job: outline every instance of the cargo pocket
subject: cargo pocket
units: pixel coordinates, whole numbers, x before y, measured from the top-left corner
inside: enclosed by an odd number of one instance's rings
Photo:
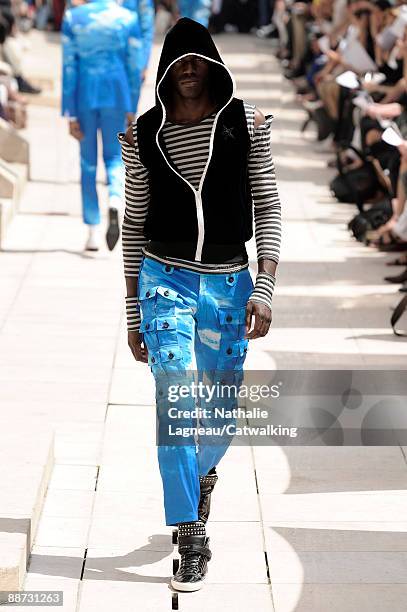
[[[142,322],[144,321],[143,332],[151,330],[152,329],[144,326],[153,325],[153,320],[159,317],[173,317],[175,314],[175,309],[178,292],[172,289],[159,285],[146,288],[139,294],[139,301],[140,305]]]
[[[248,339],[231,340],[223,339],[220,345],[217,368],[219,371],[237,370],[242,368],[248,349]]]
[[[140,331],[143,335],[143,338],[146,343],[149,350],[153,350],[163,345],[173,344],[177,344],[177,320],[176,316],[165,316],[161,315],[154,318],[143,318],[140,327]]]
[[[244,338],[245,328],[246,306],[241,307],[220,307],[218,310],[219,323],[221,334],[221,339],[239,340]]]
[[[176,373],[184,369],[184,363],[182,357],[182,351],[180,346],[176,345],[163,345],[155,350],[149,351],[148,359],[148,363],[155,377],[159,376],[161,374],[165,374],[173,372]]]

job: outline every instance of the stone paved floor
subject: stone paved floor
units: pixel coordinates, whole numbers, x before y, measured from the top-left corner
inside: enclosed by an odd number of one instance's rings
[[[65,125],[56,108],[58,84],[53,84],[44,102],[31,105],[28,135],[32,148],[32,181],[26,189],[19,216],[11,228],[5,249],[0,255],[0,363],[2,419],[53,424],[56,430],[56,461],[32,555],[25,588],[63,589],[65,612],[170,610],[169,580],[173,556],[168,527],[163,527],[162,496],[154,443],[153,389],[148,367],[134,362],[128,349],[123,314],[124,283],[119,249],[87,257],[81,251],[85,237],[80,217],[77,148],[67,135]],[[407,471],[405,447],[231,447],[219,468],[221,479],[214,497],[210,526],[213,553],[207,587],[198,594],[180,594],[180,609],[191,612],[208,610],[300,612],[403,611],[407,594]],[[326,169],[327,156],[312,141],[298,136],[302,117],[267,45],[249,37],[229,35],[217,38],[225,60],[237,77],[239,95],[274,114],[273,147],[284,217],[284,239],[274,306],[274,326],[266,338],[254,341],[247,359],[247,369],[405,368],[407,344],[390,333],[387,320],[397,299],[394,289],[383,284],[386,258],[351,241],[345,227],[351,207],[333,202],[326,187],[332,172]],[[55,36],[34,35],[30,71],[45,83],[49,68],[35,58],[51,57],[53,77],[58,74],[59,49]],[[151,70],[143,95],[141,110],[148,108],[153,98],[153,74]],[[105,214],[106,196],[101,172],[99,186]],[[254,273],[255,248],[249,245]]]

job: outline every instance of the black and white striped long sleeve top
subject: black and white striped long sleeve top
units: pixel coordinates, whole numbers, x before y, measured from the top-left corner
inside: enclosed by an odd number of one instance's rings
[[[262,125],[255,127],[255,106],[245,103],[246,118],[251,141],[251,146],[248,163],[249,171],[249,180],[253,199],[255,234],[257,257],[270,259],[278,263],[280,254],[281,234],[281,206],[276,181],[274,164],[271,152],[271,125],[274,117],[270,114]],[[125,212],[122,227],[122,244],[125,276],[138,277],[139,268],[143,254],[148,252],[145,248],[149,240],[142,234],[149,203],[149,173],[140,160],[138,151],[136,122],[133,126],[134,146],[126,142],[124,132],[118,135],[122,150],[122,157],[125,168]],[[182,175],[197,188],[209,153],[209,140],[215,113],[194,126],[184,126],[167,122],[163,126],[163,136],[168,153]],[[262,302],[270,306],[275,280],[270,274],[258,273],[250,300]],[[218,265],[192,261],[178,260],[185,267],[200,272],[222,271],[222,264]],[[127,301],[128,330],[138,330],[140,323],[139,314],[130,297]],[[247,263],[234,266],[234,271],[247,267]],[[231,271],[231,265],[227,264],[224,271]],[[170,257],[167,262],[173,264],[176,259]]]

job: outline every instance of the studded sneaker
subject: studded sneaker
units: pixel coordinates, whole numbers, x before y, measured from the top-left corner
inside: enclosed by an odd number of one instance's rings
[[[204,476],[199,476],[200,486],[200,497],[198,509],[198,515],[200,520],[206,523],[208,519],[210,511],[211,498],[211,494],[215,486],[218,479],[215,468],[213,468],[209,474]]]
[[[179,525],[178,546],[178,551],[181,558],[179,568],[177,563],[174,568],[175,572],[171,582],[172,587],[179,591],[190,592],[198,590],[202,588],[207,574],[207,566],[208,562],[211,558],[211,552],[209,548],[209,538],[205,532],[205,524],[199,521],[188,523],[182,523]]]

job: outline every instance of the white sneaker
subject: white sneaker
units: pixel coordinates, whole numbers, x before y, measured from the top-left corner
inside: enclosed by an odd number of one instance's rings
[[[89,232],[88,239],[85,246],[85,250],[92,251],[98,251],[100,247],[101,240],[100,239],[99,229],[99,225],[89,225],[88,228],[89,228]]]

